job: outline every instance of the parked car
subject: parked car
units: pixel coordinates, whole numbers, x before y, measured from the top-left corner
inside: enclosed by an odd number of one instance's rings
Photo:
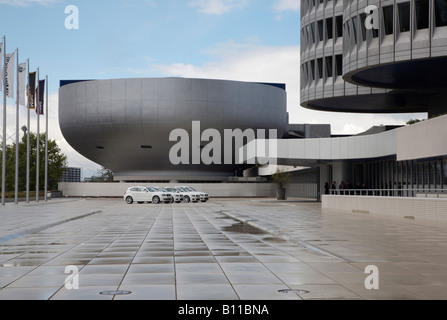
[[[171,203],[179,203],[184,201],[184,197],[183,194],[179,193],[173,188],[175,190],[167,190],[171,188],[158,187],[153,187],[156,189],[161,192],[166,193],[168,193],[172,198]]]
[[[200,194],[196,192],[190,191],[186,189],[183,187],[175,187],[176,191],[177,190],[184,195],[184,202],[187,203],[192,202],[196,203],[196,202],[200,201]]]
[[[168,193],[160,192],[153,188],[148,188],[140,186],[135,186],[137,187],[132,187],[128,189],[124,195],[124,199],[128,204],[132,204],[133,202],[142,203],[147,202],[157,204],[161,202],[169,203],[172,201],[172,197]]]
[[[192,187],[186,186],[181,187],[191,192],[195,192],[200,194],[200,201],[203,202],[207,202],[209,199],[209,195],[210,194],[199,191],[198,191]]]
[[[173,187],[164,187],[163,189],[170,193],[174,198],[175,200],[173,201],[177,203],[184,202],[185,193],[180,192],[180,191]]]

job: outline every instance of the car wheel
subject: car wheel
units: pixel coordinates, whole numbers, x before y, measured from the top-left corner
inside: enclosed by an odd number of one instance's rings
[[[160,202],[160,198],[157,196],[155,196],[152,201],[154,204],[159,204]]]
[[[130,196],[126,198],[126,203],[128,204],[132,204],[133,202],[132,196],[131,198]]]
[[[189,203],[190,201],[190,197],[188,196],[187,195],[184,199],[185,204],[186,203]]]

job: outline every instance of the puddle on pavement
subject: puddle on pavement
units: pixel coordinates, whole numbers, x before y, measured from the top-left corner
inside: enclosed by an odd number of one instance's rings
[[[266,242],[279,243],[283,243],[287,242],[287,240],[277,237],[272,236],[268,237],[270,236],[263,238],[262,240]]]
[[[222,231],[229,232],[233,232],[251,234],[259,235],[268,234],[267,232],[261,229],[257,228],[254,227],[249,224],[241,222],[225,227],[222,228]]]

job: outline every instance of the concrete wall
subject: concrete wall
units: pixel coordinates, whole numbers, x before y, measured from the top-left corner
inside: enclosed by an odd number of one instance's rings
[[[276,184],[262,183],[236,183],[232,184],[222,183],[208,183],[204,184],[188,184],[197,190],[209,193],[210,197],[276,197]],[[59,183],[59,190],[63,192],[63,196],[74,197],[122,197],[127,189],[128,188],[136,185],[134,184],[120,183]],[[170,184],[147,184],[151,186],[170,186]]]
[[[337,161],[349,159],[372,159],[395,155],[397,153],[396,138],[396,129],[372,135],[335,138],[309,139],[286,139],[270,140],[270,142],[278,148],[267,155],[270,163],[274,163],[283,164],[283,162],[294,162],[298,165],[309,166],[313,166],[318,160]],[[248,150],[260,150],[256,147],[265,143],[265,139],[258,139],[248,143],[246,146]],[[253,161],[254,157],[265,158],[265,153],[263,149],[260,154],[256,155],[252,153],[246,154],[246,161]]]
[[[443,116],[417,123],[401,128],[397,130],[397,161],[418,159],[434,157],[447,155],[447,144],[445,140],[447,136],[447,116]]]
[[[447,223],[447,199],[421,198],[387,197],[373,197],[351,196],[338,196],[324,195],[322,198],[322,205],[323,209],[332,209],[351,212],[370,214],[375,214],[391,216],[404,219],[410,219],[440,223]]]

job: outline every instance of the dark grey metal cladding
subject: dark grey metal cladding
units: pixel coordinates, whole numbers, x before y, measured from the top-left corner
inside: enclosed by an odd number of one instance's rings
[[[172,165],[169,160],[169,151],[176,142],[168,142],[171,131],[179,128],[191,132],[192,121],[200,121],[201,130],[212,128],[219,130],[223,136],[224,129],[278,129],[278,137],[282,137],[287,128],[286,91],[280,87],[266,84],[219,80],[172,78],[159,78],[157,79],[125,79],[89,81],[66,84],[60,88],[59,114],[61,131],[69,144],[76,150],[87,158],[116,172],[149,172],[163,171],[164,173],[186,171],[190,174],[195,171],[200,172],[204,170],[222,175],[234,172],[235,166]]]

